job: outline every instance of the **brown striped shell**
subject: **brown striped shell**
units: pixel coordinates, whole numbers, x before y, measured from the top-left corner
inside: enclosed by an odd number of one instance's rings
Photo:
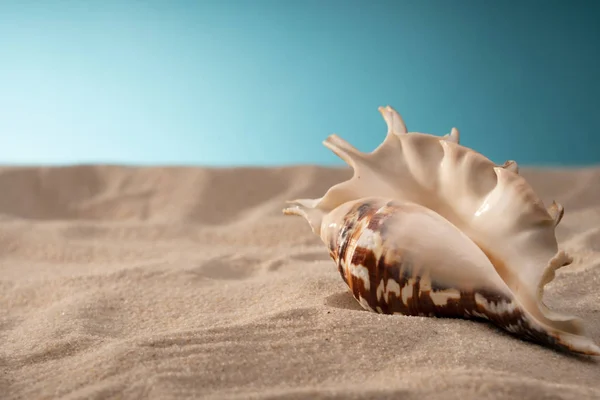
[[[382,145],[370,153],[362,153],[333,134],[324,143],[355,170],[352,178],[331,188],[322,198],[294,200],[284,213],[303,216],[328,247],[341,275],[354,296],[365,309],[381,313],[466,318],[484,318],[522,338],[583,354],[600,355],[600,349],[586,336],[581,319],[552,312],[542,302],[543,287],[554,278],[554,271],[572,261],[564,251],[559,251],[554,231],[563,214],[563,207],[554,202],[547,210],[526,181],[520,176],[513,160],[499,167],[482,155],[459,144],[457,129],[443,137],[419,133],[408,133],[400,116],[391,107],[379,108],[388,126],[388,134]]]

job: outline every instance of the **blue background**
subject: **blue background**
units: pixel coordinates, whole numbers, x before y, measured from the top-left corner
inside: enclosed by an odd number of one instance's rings
[[[385,136],[385,125],[376,108],[389,103],[402,114],[410,130],[443,135],[454,126],[460,129],[462,143],[486,154],[498,163],[513,158],[523,165],[582,165],[600,162],[600,2],[596,1],[367,1],[309,0],[183,1],[0,1],[0,164],[55,164],[88,163],[229,165],[342,164],[319,143],[334,131],[365,152],[374,149]]]

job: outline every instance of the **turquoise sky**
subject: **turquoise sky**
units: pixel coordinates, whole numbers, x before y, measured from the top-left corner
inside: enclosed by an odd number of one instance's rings
[[[409,129],[442,135],[457,125],[463,142],[499,162],[513,158],[523,165],[580,165],[600,163],[600,1],[465,1],[455,0],[337,1],[248,0],[244,1],[0,1],[0,164],[60,164],[83,163],[232,165],[340,164],[336,157],[320,144],[327,135],[336,132],[365,152],[376,147],[385,136],[385,126],[376,108],[390,103],[403,115]]]

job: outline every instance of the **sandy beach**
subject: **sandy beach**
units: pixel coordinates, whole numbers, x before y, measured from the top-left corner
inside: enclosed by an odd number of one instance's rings
[[[302,218],[283,216],[284,201],[301,197],[320,197],[328,187],[349,177],[351,170],[307,166],[280,168],[234,168],[226,169],[95,166],[0,169],[0,398],[5,399],[281,399],[356,399],[361,398],[426,399],[600,399],[600,358],[572,356],[517,339],[488,324],[462,320],[380,315],[363,311],[347,289],[327,251]],[[559,245],[574,257],[573,264],[560,270],[546,291],[545,302],[551,308],[583,318],[589,335],[600,344],[600,168],[560,169],[522,168],[521,172],[547,205],[554,199],[565,206],[565,215],[557,230]]]

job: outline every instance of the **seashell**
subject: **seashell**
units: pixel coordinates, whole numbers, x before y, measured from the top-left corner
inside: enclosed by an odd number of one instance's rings
[[[589,355],[600,355],[600,348],[587,336],[581,319],[549,310],[542,301],[544,286],[553,280],[557,269],[572,262],[572,258],[558,247],[554,229],[564,214],[563,206],[555,202],[547,209],[525,179],[518,174],[518,165],[510,160],[500,167],[478,152],[459,144],[459,131],[455,128],[442,137],[421,133],[409,133],[400,115],[389,106],[378,108],[387,124],[388,132],[382,144],[370,153],[360,152],[335,134],[329,136],[323,143],[353,168],[353,177],[330,188],[321,199],[295,199],[283,213],[302,216],[326,245],[350,291],[363,308],[380,313],[422,316],[485,319],[521,338],[556,348]]]

